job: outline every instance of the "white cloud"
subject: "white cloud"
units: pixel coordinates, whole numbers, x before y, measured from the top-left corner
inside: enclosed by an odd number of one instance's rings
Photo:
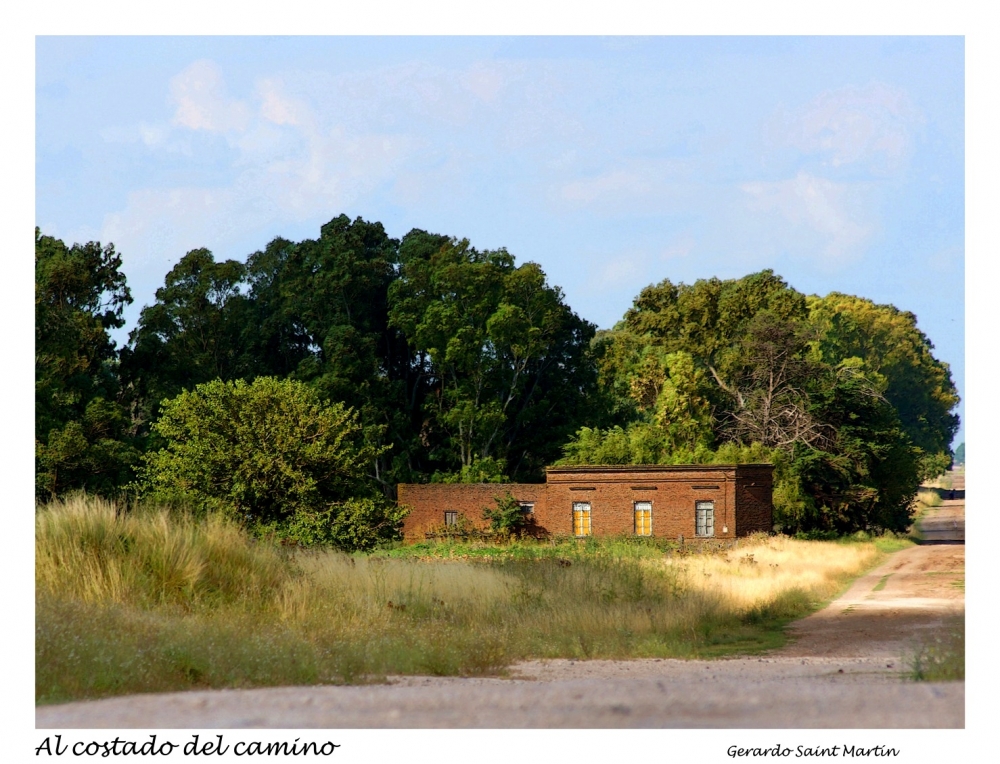
[[[707,183],[699,174],[698,162],[694,160],[660,159],[627,160],[616,167],[596,175],[565,180],[566,176],[574,176],[573,168],[568,162],[559,162],[548,166],[554,176],[549,198],[560,208],[584,208],[599,216],[675,214],[679,212],[690,212],[706,202],[704,195]]]
[[[257,93],[261,100],[261,115],[267,120],[278,125],[298,125],[302,120],[303,112],[307,112],[307,107],[299,102],[289,98],[284,94],[282,84],[278,79],[268,78],[257,82]]]
[[[170,80],[170,91],[171,101],[176,107],[173,124],[196,130],[206,130],[212,132],[244,131],[249,121],[250,109],[244,102],[228,97],[221,72],[217,64],[206,58],[192,64]]]
[[[866,164],[879,171],[892,171],[903,164],[911,152],[915,130],[923,123],[923,117],[911,102],[905,91],[876,82],[863,87],[849,86],[823,92],[801,111],[791,114],[786,112],[778,114],[768,127],[771,139],[778,144],[791,146],[805,153],[822,155],[830,167],[858,164]]]
[[[458,79],[466,89],[486,103],[493,103],[512,79],[525,73],[523,65],[512,71],[510,67],[480,62],[475,64],[467,71],[459,74]]]
[[[862,184],[839,183],[800,171],[794,178],[773,182],[752,182],[741,185],[746,208],[752,215],[763,219],[764,227],[771,227],[773,240],[786,243],[784,248],[799,250],[798,254],[818,254],[829,265],[843,264],[861,255],[874,230],[869,194]]]

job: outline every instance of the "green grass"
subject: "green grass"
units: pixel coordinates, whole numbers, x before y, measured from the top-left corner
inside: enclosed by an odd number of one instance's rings
[[[873,589],[872,591],[875,592],[883,590],[886,586],[889,578],[891,574],[883,576]]]
[[[964,618],[960,617],[952,621],[945,633],[920,645],[909,659],[910,677],[916,681],[957,681],[965,679],[965,631]]]
[[[875,552],[857,553],[868,542],[788,542],[783,552],[765,537],[728,545],[693,546],[639,539],[517,541],[503,546],[439,541],[353,556],[324,551],[296,551],[255,541],[231,524],[140,508],[126,512],[98,499],[78,497],[36,510],[36,703],[47,703],[120,694],[200,688],[381,681],[390,674],[500,675],[515,661],[528,658],[711,657],[771,649],[784,643],[783,625],[810,612],[861,569],[821,576],[812,588],[776,582],[780,570],[789,582],[799,580],[790,565],[810,562],[820,548],[827,557],[874,562]],[[767,566],[767,555],[781,553],[781,566]],[[759,564],[743,565],[739,561],[756,553]],[[710,583],[726,579],[729,589]]]

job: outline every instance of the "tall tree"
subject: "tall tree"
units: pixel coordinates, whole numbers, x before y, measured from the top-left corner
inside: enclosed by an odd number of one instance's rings
[[[400,276],[390,289],[390,322],[408,338],[430,392],[425,400],[422,436],[432,447],[432,457],[450,471],[471,470],[478,464],[498,465],[509,474],[539,478],[542,466],[555,456],[554,450],[580,419],[584,397],[593,388],[594,377],[587,350],[595,328],[575,315],[564,303],[561,291],[548,285],[541,269],[534,262],[516,266],[513,257],[504,250],[478,251],[465,240],[450,240],[435,249],[424,247],[410,249],[405,238]],[[417,231],[414,235],[424,243],[426,234]]]
[[[52,496],[77,488],[109,492],[126,481],[138,455],[129,437],[129,421],[118,401],[117,354],[109,330],[123,327],[122,312],[132,300],[115,246],[94,242],[68,247],[61,241],[35,230],[35,281],[36,489],[39,494]]]
[[[855,357],[864,361],[864,368],[885,378],[885,397],[897,412],[903,428],[928,461],[930,473],[940,470],[940,461],[946,466],[951,444],[960,422],[954,411],[959,399],[948,365],[933,357],[933,343],[918,329],[916,315],[888,305],[878,305],[866,299],[833,292],[825,297],[809,298],[810,320],[821,332],[819,348],[827,363],[836,363],[843,359]],[[943,457],[934,462],[935,455]]]
[[[399,445],[391,449],[382,449],[374,464],[375,477],[390,495],[401,473],[406,473],[406,448],[414,441],[413,424],[406,407],[410,357],[405,339],[388,322],[388,287],[396,277],[399,242],[387,236],[382,224],[340,216],[323,225],[318,239],[292,243],[280,239],[248,258],[248,274],[255,317],[256,335],[252,346],[255,357],[266,365],[258,373],[289,375],[311,384],[324,397],[352,406],[366,425],[379,425],[367,431],[382,433],[383,445]]]
[[[164,286],[156,291],[156,302],[142,310],[137,327],[131,334],[129,346],[122,353],[123,376],[130,386],[130,394],[139,409],[137,415],[146,421],[154,419],[160,401],[214,379],[230,380],[246,376],[248,370],[243,367],[242,336],[247,327],[248,308],[246,299],[241,293],[245,265],[233,259],[217,263],[208,249],[196,249],[187,253],[166,275]]]
[[[622,328],[669,352],[687,352],[704,374],[701,393],[712,405],[718,439],[754,440],[760,438],[765,445],[790,444],[789,439],[812,429],[804,412],[800,382],[807,375],[803,337],[807,309],[805,296],[793,290],[770,269],[735,280],[705,279],[690,285],[675,285],[667,280],[643,290],[625,315]]]

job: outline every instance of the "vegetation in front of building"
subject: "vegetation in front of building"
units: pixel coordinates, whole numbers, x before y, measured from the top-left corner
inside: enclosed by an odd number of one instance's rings
[[[389,674],[497,675],[515,660],[530,658],[707,657],[779,647],[784,623],[809,612],[883,557],[871,540],[812,542],[763,535],[731,546],[695,548],[626,539],[542,542],[523,540],[508,545],[428,543],[351,556],[331,550],[276,545],[255,537],[221,513],[196,514],[143,505],[126,510],[102,499],[78,495],[36,510],[36,694],[39,703],[130,693],[198,688],[379,681]]]

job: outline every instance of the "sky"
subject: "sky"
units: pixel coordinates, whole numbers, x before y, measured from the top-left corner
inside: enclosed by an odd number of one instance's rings
[[[965,168],[965,54],[963,37],[41,37],[35,43],[35,218],[44,233],[72,242],[114,242],[134,297],[121,343],[173,264],[192,248],[208,247],[218,259],[244,259],[278,235],[294,240],[318,237],[321,224],[341,214],[379,222],[397,239],[415,227],[468,240],[478,249],[506,248],[519,262],[536,261],[578,314],[604,329],[615,325],[643,287],[666,279],[687,283],[707,277],[736,278],[768,267],[805,294],[851,293],[913,312],[964,396]]]

